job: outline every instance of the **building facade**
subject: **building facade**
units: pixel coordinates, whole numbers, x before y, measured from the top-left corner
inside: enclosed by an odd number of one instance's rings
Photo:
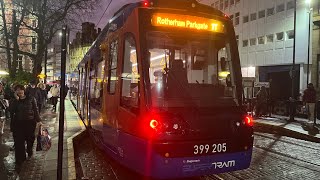
[[[34,52],[36,51],[37,41],[36,43],[37,39],[36,33],[26,26],[25,24],[20,25],[18,40],[19,48],[19,49],[25,52],[35,53]],[[15,9],[19,9],[13,4],[12,0],[4,0],[4,3],[6,19],[7,28],[8,32],[11,32],[12,27],[13,11]],[[29,72],[31,72],[33,68],[33,64],[32,59],[28,56],[20,54],[18,56],[18,64],[17,69],[20,69]],[[0,66],[2,70],[8,71],[8,65],[6,51],[5,49],[0,49]],[[24,17],[24,23],[25,23],[29,26],[34,28],[37,27],[37,21],[35,17],[30,14]],[[5,45],[5,38],[3,32],[0,36],[2,36],[0,41],[1,45]],[[16,17],[20,19],[20,16],[19,11],[16,11]],[[0,18],[0,23],[2,29],[3,27],[3,22],[2,18]]]
[[[234,24],[239,50],[243,79],[252,78],[257,82],[270,82],[273,98],[286,100],[291,95],[292,83],[291,77],[294,76],[294,92],[296,96],[306,88],[307,84],[307,76],[308,48],[309,20],[310,6],[303,0],[297,0],[296,11],[296,33],[294,33],[294,13],[295,7],[294,0],[200,0],[199,2],[212,6],[220,10],[230,17]],[[295,37],[295,67],[292,72],[294,39]],[[309,70],[309,80],[311,75],[311,67]],[[310,49],[312,49],[312,43],[310,43]],[[310,64],[312,64],[312,60],[309,60]],[[312,33],[310,37],[312,40]]]
[[[70,62],[69,60],[69,65],[67,68],[68,77],[67,77],[70,84],[73,85],[72,82],[76,82],[77,76],[77,69],[78,65],[80,62],[84,57],[90,48],[92,44],[96,39],[101,31],[101,28],[95,29],[95,23],[86,22],[82,23],[82,24],[82,28],[81,32],[76,32],[76,37],[72,42],[69,47],[69,56]]]

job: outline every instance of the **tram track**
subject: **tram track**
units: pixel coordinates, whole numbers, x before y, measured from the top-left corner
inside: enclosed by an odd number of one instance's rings
[[[255,136],[259,136],[265,138],[271,139],[282,142],[287,143],[293,145],[295,145],[301,147],[310,149],[315,150],[316,150],[320,151],[320,145],[319,148],[316,148],[310,145],[311,146],[307,145],[304,145],[300,143],[296,143],[291,141],[280,139],[276,137],[271,137],[267,135],[264,135],[260,133],[255,132],[254,134]],[[301,141],[303,141],[302,139]]]

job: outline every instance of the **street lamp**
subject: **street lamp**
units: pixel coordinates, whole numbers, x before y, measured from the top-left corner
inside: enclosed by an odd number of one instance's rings
[[[294,93],[295,75],[295,57],[296,37],[296,22],[297,0],[294,0],[294,30],[293,47],[293,54],[292,67],[290,75],[291,75],[291,84],[292,82],[291,97],[289,99],[289,110],[290,108],[289,115],[289,121],[294,121],[294,113],[295,113],[294,109],[295,97]]]
[[[312,10],[311,5],[311,0],[306,0],[306,4],[307,4],[309,9],[308,14],[308,46],[307,61],[307,84],[309,84],[309,69],[310,53],[310,29],[311,23],[310,25],[311,18],[311,14]]]

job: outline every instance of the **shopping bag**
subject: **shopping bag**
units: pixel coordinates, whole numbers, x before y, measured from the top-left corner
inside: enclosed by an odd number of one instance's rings
[[[42,151],[42,141],[41,143],[42,137],[42,125],[39,125],[38,133],[37,136],[37,140],[36,151]]]
[[[46,151],[50,149],[51,145],[51,138],[47,129],[43,129],[42,132],[41,140],[41,144],[42,150]]]

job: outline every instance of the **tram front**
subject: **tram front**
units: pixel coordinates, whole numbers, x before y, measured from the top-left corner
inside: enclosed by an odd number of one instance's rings
[[[165,171],[169,174],[180,173],[177,177],[192,176],[238,170],[249,167],[251,159],[253,138],[252,119],[248,117],[242,107],[241,96],[242,89],[240,64],[236,41],[232,25],[229,20],[224,17],[211,18],[192,15],[183,15],[172,11],[164,13],[150,12],[144,17],[151,20],[150,26],[142,31],[144,42],[143,70],[145,79],[146,105],[147,109],[144,121],[147,126],[142,132],[152,140],[152,147],[158,155],[153,174],[157,174]],[[171,166],[161,166],[157,163],[170,162],[177,168],[167,168]]]

